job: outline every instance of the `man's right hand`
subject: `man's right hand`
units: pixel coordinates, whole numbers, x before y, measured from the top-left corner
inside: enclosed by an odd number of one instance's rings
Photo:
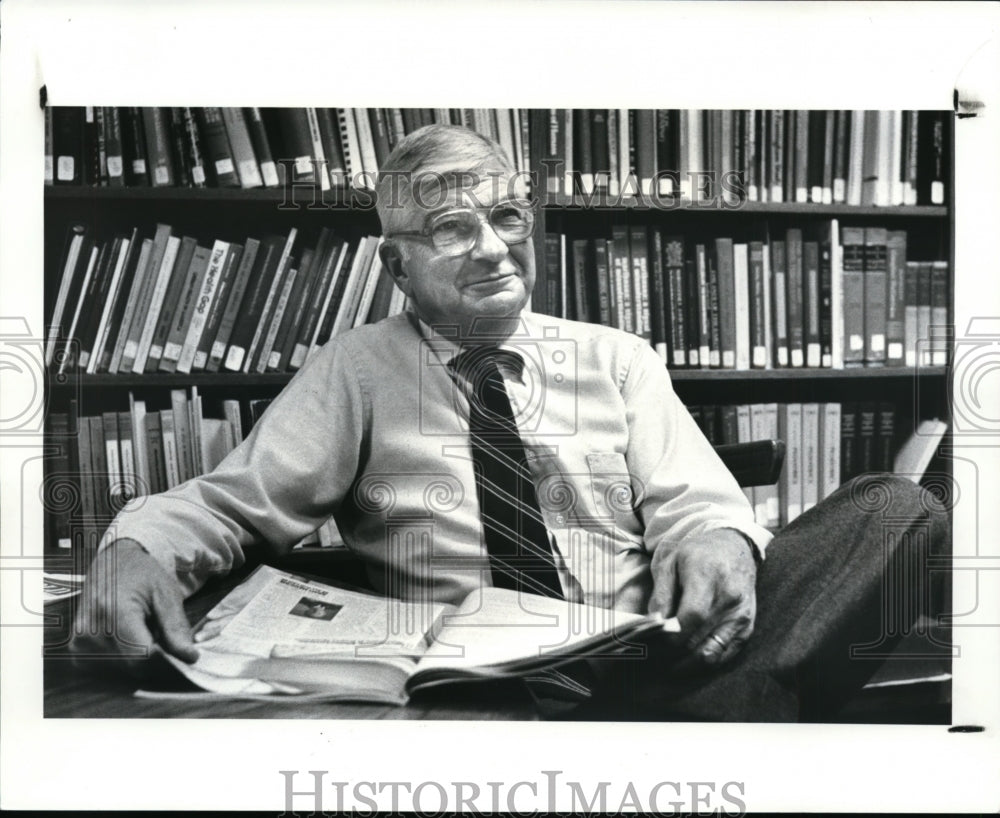
[[[198,655],[183,608],[183,597],[179,584],[136,541],[120,540],[99,553],[91,567],[83,587],[70,648],[79,661],[119,657],[131,672],[141,673],[155,643],[167,652],[186,662],[193,663]]]

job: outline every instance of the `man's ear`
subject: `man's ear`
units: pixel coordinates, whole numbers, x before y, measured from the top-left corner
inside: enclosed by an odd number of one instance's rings
[[[396,284],[405,294],[409,296],[409,279],[403,268],[403,261],[397,245],[392,239],[383,241],[379,249],[379,254],[384,270],[388,272]]]

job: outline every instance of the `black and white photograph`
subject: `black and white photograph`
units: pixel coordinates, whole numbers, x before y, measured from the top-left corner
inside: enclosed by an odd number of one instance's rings
[[[998,6],[942,3],[898,4],[574,3],[430,5],[422,16],[400,3],[176,6],[99,3],[76,19],[60,4],[6,3],[0,18],[3,338],[3,719],[6,736],[33,735],[24,753],[3,738],[4,808],[192,809],[629,812],[995,808],[1000,628],[995,502],[1000,302],[991,236],[997,209]],[[113,787],[85,794],[92,758],[120,758],[122,745],[149,747],[161,786],[126,759]],[[66,788],[32,789],[43,735],[71,759]],[[187,786],[164,789],[165,772],[183,761]],[[370,45],[318,37],[337,25]]]

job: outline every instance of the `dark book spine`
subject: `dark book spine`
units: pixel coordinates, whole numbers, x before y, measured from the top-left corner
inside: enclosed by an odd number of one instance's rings
[[[809,111],[800,113],[800,122],[806,127],[806,134],[799,140],[807,143],[807,162],[804,175],[808,192],[808,201],[815,203],[822,203],[822,196],[824,175],[825,147],[825,111]]]
[[[299,272],[290,291],[288,299],[267,365],[269,371],[285,371],[289,364],[295,339],[295,331],[302,322],[318,259],[314,250],[309,248],[303,250],[299,265]]]
[[[331,295],[329,307],[317,335],[317,344],[321,346],[327,342],[331,336],[332,330],[343,299],[346,283],[353,259],[359,248],[355,245],[348,243],[341,267],[341,272],[334,283],[333,291]]]
[[[718,305],[719,365],[724,368],[736,368],[736,334],[735,277],[732,238],[716,238],[714,246],[714,263],[717,275]]]
[[[184,127],[182,107],[165,108],[165,115],[168,125],[171,161],[175,176],[175,184],[180,187],[193,187],[195,172],[191,165],[186,145],[186,137]]]
[[[804,306],[803,265],[803,253],[802,232],[797,229],[789,229],[786,233],[786,301],[788,321],[788,341],[790,366],[801,367],[805,365]]]
[[[866,365],[884,365],[886,360],[886,290],[887,268],[887,231],[883,228],[865,228],[864,280],[864,315],[865,341],[864,360]]]
[[[196,242],[193,238],[185,237],[181,241],[169,282],[161,307],[143,371],[149,373],[157,371],[163,352],[164,346],[169,336],[174,314],[184,286],[188,269],[196,247]]]
[[[864,403],[859,407],[857,426],[857,466],[859,474],[865,474],[875,471],[877,467],[876,452],[877,405]]]
[[[546,169],[546,190],[549,196],[557,196],[563,191],[563,183],[566,166],[565,145],[565,130],[567,126],[565,109],[546,109],[548,113],[547,126],[547,139],[545,140],[542,161]]]
[[[702,363],[701,357],[703,336],[702,321],[704,316],[705,325],[704,344],[705,355],[704,366],[708,365],[707,311],[703,311],[703,305],[708,301],[703,299],[701,270],[704,270],[704,246],[699,244],[695,249],[695,258],[685,258],[685,297],[687,333],[688,367],[700,367]],[[700,269],[698,262],[698,249],[700,245],[702,262]]]
[[[657,352],[666,363],[670,360],[668,340],[668,316],[667,287],[665,280],[665,270],[663,262],[663,242],[662,235],[659,229],[654,228],[652,232],[652,246],[650,254],[650,291],[651,295],[650,318],[651,342]]]
[[[851,111],[840,110],[835,112],[834,163],[832,198],[834,203],[846,203],[847,191],[848,167],[848,154],[850,143],[850,121]]]
[[[596,282],[598,317],[600,325],[612,327],[611,279],[609,254],[608,249],[608,243],[606,239],[599,237],[594,240],[594,263]]]
[[[231,243],[226,257],[215,295],[209,307],[209,312],[198,343],[191,371],[201,371],[207,368],[212,351],[213,343],[219,330],[231,296],[235,295],[234,290],[236,274],[239,269],[244,249],[241,244]]]
[[[82,184],[84,180],[84,109],[80,107],[57,106],[52,109],[53,150],[55,166],[55,184],[72,185]]]
[[[574,305],[576,320],[590,322],[594,320],[593,312],[591,303],[593,259],[592,247],[594,242],[589,239],[574,239],[572,243],[572,258]]]
[[[656,174],[656,157],[657,153],[656,136],[655,111],[651,109],[639,109],[634,112],[635,146],[635,166],[641,192],[645,196],[651,196],[653,192],[653,181]]]
[[[144,187],[149,185],[149,180],[143,121],[140,107],[124,107],[120,109],[121,118],[125,181],[128,186]]]
[[[61,496],[78,496],[79,492],[70,464],[70,451],[72,444],[70,433],[70,420],[68,414],[63,412],[51,412],[46,419],[47,443],[51,448],[51,453],[46,459],[46,472],[43,495],[46,528],[44,537],[45,551],[56,553],[67,553],[71,546],[71,517],[72,507],[60,501]]]
[[[918,178],[917,199],[919,204],[928,205],[944,205],[947,181],[946,172],[946,161],[947,119],[952,115],[941,111],[920,111],[918,125]]]
[[[121,187],[125,185],[121,120],[119,108],[111,106],[104,109],[106,164],[109,186],[116,187]]]
[[[720,284],[717,258],[713,252],[708,252],[707,257],[708,299],[709,345],[708,365],[714,368],[721,367],[722,332],[721,327],[720,302]]]
[[[893,469],[893,460],[895,452],[895,409],[892,404],[883,402],[879,405],[878,413],[875,448],[875,470],[885,473],[891,473]]]
[[[197,109],[197,115],[205,149],[210,177],[217,187],[241,187],[228,137],[221,108],[217,107],[205,107]]]
[[[612,278],[612,288],[614,309],[614,326],[630,333],[635,332],[631,268],[628,231],[625,225],[617,224],[612,227],[612,241],[609,247]]]
[[[744,144],[743,155],[743,187],[745,198],[750,201],[760,201],[760,158],[758,154],[760,147],[759,137],[760,121],[764,112],[751,109],[744,112],[745,116],[743,135]]]
[[[736,405],[730,404],[719,407],[720,435],[720,442],[723,444],[734,444],[739,442],[738,418]]]
[[[770,261],[772,277],[772,284],[771,291],[773,304],[771,312],[773,325],[772,336],[774,340],[774,362],[777,367],[789,367],[789,335],[788,331],[786,249],[785,242],[780,240],[770,243]]]
[[[105,131],[103,117],[103,109],[99,106],[86,106],[84,107],[82,182],[95,186],[107,186]]]
[[[768,162],[770,182],[770,193],[769,202],[782,202],[786,200],[784,194],[786,167],[784,158],[785,138],[785,112],[781,110],[772,110],[770,114],[769,143],[769,157]]]
[[[334,109],[319,107],[315,109],[331,185],[336,186],[346,186],[346,168],[338,120]],[[385,161],[380,157],[379,162]]]
[[[629,253],[631,273],[631,289],[633,300],[634,332],[647,341],[652,341],[650,281],[648,253],[649,243],[645,225],[632,225],[629,230]]]
[[[304,362],[310,351],[323,308],[329,296],[337,270],[340,256],[344,246],[343,242],[334,239],[328,228],[324,228],[321,232],[316,251],[318,269],[306,312],[299,327],[289,364],[292,369],[298,369]]]
[[[147,151],[148,168],[152,185],[156,187],[165,186],[172,186],[175,182],[175,174],[171,159],[170,134],[168,115],[168,109],[160,107],[144,107],[142,111]]]
[[[861,473],[858,466],[857,453],[857,427],[858,419],[857,406],[852,403],[843,403],[841,409],[840,452],[840,460],[841,484]]]
[[[264,120],[259,107],[244,107],[243,112],[253,151],[259,165],[262,180],[265,187],[275,187],[279,185],[278,174]],[[332,168],[332,162],[328,156],[328,162]]]
[[[207,182],[205,163],[205,155],[194,109],[188,107],[178,109],[182,130],[182,142],[191,184],[195,187],[204,187]]]
[[[800,118],[795,111],[789,110],[785,112],[785,138],[783,147],[784,159],[784,181],[783,200],[790,202],[798,201],[799,182],[805,183],[804,175],[800,178],[799,164],[800,160],[797,156],[800,152],[803,160],[808,161],[808,145],[807,140],[803,148],[799,141],[800,127]]]
[[[835,111],[825,111],[823,126],[824,131],[823,150],[822,154],[823,162],[821,200],[823,204],[832,204],[833,198],[833,184],[835,137]]]
[[[598,190],[607,190],[609,186],[609,175],[610,167],[608,129],[608,118],[606,109],[589,109],[591,144],[591,167],[594,177],[594,187]]]
[[[661,109],[656,111],[656,192],[660,195],[679,195],[679,160],[678,156],[679,144],[679,112],[675,110]]]
[[[104,373],[108,370],[114,350],[114,340],[122,326],[123,317],[127,306],[128,294],[131,290],[132,283],[136,275],[141,245],[137,229],[132,231],[127,249],[117,290],[117,295],[112,295],[114,301],[105,332],[108,339],[102,350],[97,370]]]
[[[817,242],[808,241],[803,244],[803,303],[805,359],[805,367],[819,367],[821,363],[821,304],[819,254],[819,247]]]

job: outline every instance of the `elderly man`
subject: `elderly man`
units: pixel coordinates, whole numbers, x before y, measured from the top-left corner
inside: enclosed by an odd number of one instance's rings
[[[485,582],[631,612],[659,612],[680,619],[684,647],[700,671],[677,676],[651,658],[642,674],[656,682],[650,702],[660,712],[688,718],[800,718],[828,694],[802,688],[816,661],[839,661],[850,639],[877,634],[883,560],[880,510],[863,514],[855,499],[872,487],[851,485],[793,525],[769,547],[770,533],[756,525],[746,499],[673,391],[666,368],[645,341],[615,330],[526,312],[536,275],[532,243],[534,213],[511,162],[494,142],[463,128],[430,125],[402,139],[384,165],[377,190],[384,268],[408,298],[408,312],[336,337],[307,362],[242,444],[214,472],[128,506],[110,529],[89,577],[82,617],[116,614],[114,634],[96,647],[92,636],[77,638],[78,650],[160,646],[187,662],[197,655],[180,603],[208,579],[243,563],[245,548],[258,541],[285,550],[332,515],[349,547],[365,561],[374,586],[410,599],[458,600]],[[880,484],[895,515],[904,514],[918,527],[943,524],[911,484],[887,479]],[[401,520],[417,520],[432,533],[399,547],[387,534]],[[855,666],[829,676],[839,680],[871,672]]]

